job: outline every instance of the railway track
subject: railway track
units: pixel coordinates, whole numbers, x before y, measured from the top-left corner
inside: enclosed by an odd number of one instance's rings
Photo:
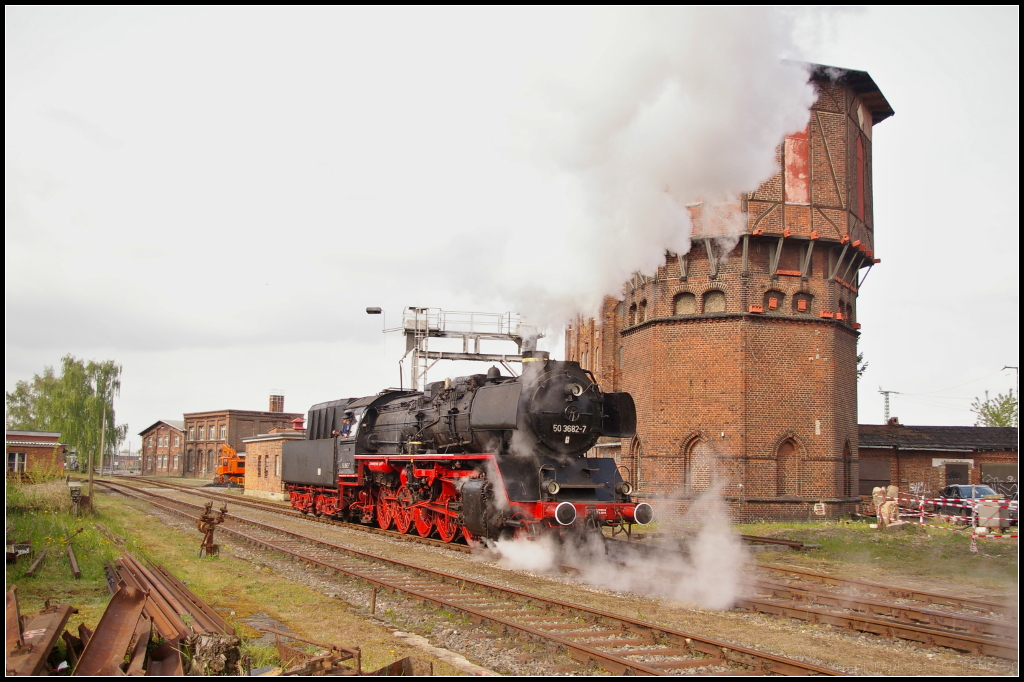
[[[472,548],[467,545],[456,542],[449,543],[435,538],[403,533],[392,530],[387,530],[365,524],[348,522],[328,517],[303,514],[288,505],[267,500],[247,499],[237,495],[213,491],[209,488],[183,485],[143,478],[138,481],[151,485],[184,493],[230,503],[239,506],[277,513],[288,517],[297,518],[332,526],[356,530],[437,547],[441,547],[465,553],[472,553]]]
[[[860,580],[843,578],[792,567],[756,564],[752,568],[780,576],[786,582],[764,579],[747,580],[747,596],[738,600],[736,608],[743,610],[835,626],[856,631],[1016,661],[1018,653],[1015,610],[1006,603],[941,594]],[[252,508],[392,537],[464,552],[472,552],[467,546],[321,517],[305,516],[287,506],[267,501],[243,500],[234,495],[165,482],[146,480],[158,486],[198,496],[213,498]],[[641,542],[609,539],[608,545],[644,552],[648,547]],[[575,571],[573,566],[562,566],[563,570]]]
[[[438,607],[467,615],[471,620],[554,645],[582,663],[594,663],[611,672],[655,675],[678,674],[685,671],[709,674],[842,674],[835,670],[718,641],[702,636],[556,599],[512,589],[397,560],[318,539],[282,528],[232,515],[217,530],[240,541],[291,557],[301,562],[361,580],[374,588],[403,594]],[[196,520],[203,506],[169,498],[124,483],[103,481],[98,483],[173,514]]]
[[[992,656],[1009,660],[1018,660],[1016,611],[1006,603],[941,594],[860,580],[839,578],[807,570],[775,565],[750,564],[753,570],[781,575],[785,582],[760,578],[747,578],[747,595],[738,599],[735,608],[833,626],[887,637],[903,639],[931,646],[941,646],[975,654]],[[686,560],[680,552],[679,559]]]

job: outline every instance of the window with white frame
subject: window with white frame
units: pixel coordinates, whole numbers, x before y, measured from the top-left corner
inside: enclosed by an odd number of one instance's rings
[[[200,425],[199,429],[199,433],[198,437],[200,441],[205,440],[205,427]]]
[[[226,425],[221,425],[220,428],[220,440],[224,440],[226,439],[227,429]]]
[[[176,435],[174,437],[174,446],[176,447],[180,446],[180,436]]]
[[[26,453],[22,452],[8,452],[8,472],[21,473],[25,472],[26,462]]]
[[[188,438],[191,442],[195,440],[195,427],[189,427],[188,434]]]

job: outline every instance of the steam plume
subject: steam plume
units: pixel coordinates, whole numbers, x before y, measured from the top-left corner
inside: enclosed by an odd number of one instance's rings
[[[515,114],[515,149],[524,159],[545,169],[567,198],[564,212],[557,216],[538,216],[535,225],[522,227],[535,236],[527,253],[508,253],[499,285],[535,323],[559,326],[575,314],[593,315],[605,295],[617,295],[633,271],[651,272],[661,263],[666,250],[684,254],[689,250],[692,224],[686,205],[698,199],[720,203],[752,190],[775,171],[775,148],[787,133],[804,128],[814,93],[803,67],[781,60],[791,52],[792,18],[771,8],[710,8],[604,9],[594,11],[583,31],[536,53],[525,102]],[[744,222],[732,218],[718,234],[722,247],[732,248]]]

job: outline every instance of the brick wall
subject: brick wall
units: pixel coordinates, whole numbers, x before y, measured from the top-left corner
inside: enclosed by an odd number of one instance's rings
[[[12,465],[11,453],[18,453],[24,456],[24,476],[29,479],[39,475],[63,475],[66,445],[55,443],[51,445],[30,445],[9,441],[7,445],[8,469],[7,475],[18,477],[20,473],[11,471]]]
[[[891,448],[865,448],[860,449],[861,460],[888,463],[891,483],[898,486],[903,494],[912,492],[934,498],[948,484],[953,482],[946,480],[947,469],[946,464],[962,462],[968,464],[968,480],[959,482],[974,484],[988,483],[982,477],[982,464],[1018,464],[1018,453],[1014,451],[957,452],[917,450],[895,450]]]
[[[304,415],[297,413],[231,410],[223,410],[212,412],[184,414],[187,445],[185,455],[185,476],[201,478],[214,478],[222,445],[226,444],[238,452],[245,452],[244,440],[269,432],[273,429],[289,428],[293,419]]]
[[[270,499],[285,500],[287,496],[281,476],[283,442],[290,440],[302,440],[305,433],[291,430],[277,429],[276,432],[245,439],[244,443],[246,455],[246,469],[244,487],[244,494]]]
[[[655,273],[634,275],[619,298],[607,298],[598,319],[577,319],[566,331],[566,356],[593,370],[604,390],[629,391],[637,403],[638,433],[615,457],[631,471],[640,492],[655,500],[673,500],[665,509],[683,511],[691,498],[717,484],[738,518],[807,518],[820,501],[830,517],[856,509],[858,476],[856,346],[860,325],[856,323],[857,276],[874,263],[871,200],[871,115],[852,86],[817,78],[819,96],[805,131],[779,145],[777,174],[725,211],[737,213],[746,230],[736,240],[711,233],[701,205],[694,208],[693,246],[687,255],[669,254]],[[850,156],[859,143],[859,158]]]
[[[183,432],[163,422],[159,422],[140,434],[142,438],[141,467],[144,475],[180,475],[183,464],[184,440]]]

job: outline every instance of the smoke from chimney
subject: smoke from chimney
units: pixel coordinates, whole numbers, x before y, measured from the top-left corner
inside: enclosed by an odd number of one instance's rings
[[[805,128],[816,95],[805,66],[783,60],[793,54],[794,14],[771,8],[717,7],[630,9],[599,8],[555,39],[531,45],[530,74],[513,118],[511,146],[521,159],[543,170],[561,205],[537,213],[531,228],[538,236],[537,248],[504,250],[500,262],[486,264],[496,294],[514,304],[533,325],[558,329],[578,314],[594,316],[606,295],[621,297],[622,285],[636,272],[652,275],[668,251],[683,254],[690,250],[693,201],[716,207],[739,207],[741,193],[752,191],[779,169],[775,152],[786,134]],[[746,227],[745,216],[713,226],[716,245],[726,256]]]

